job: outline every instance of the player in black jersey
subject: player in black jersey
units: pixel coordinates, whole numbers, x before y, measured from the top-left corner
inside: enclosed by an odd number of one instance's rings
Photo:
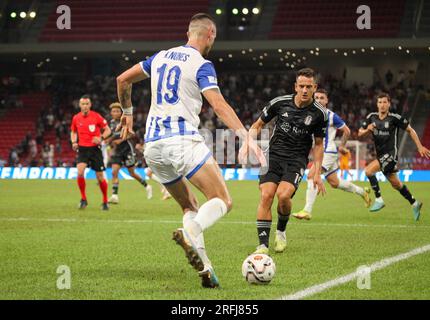
[[[398,158],[398,134],[399,128],[405,130],[409,134],[416,145],[420,155],[427,158],[430,158],[430,151],[422,145],[414,129],[410,126],[409,121],[398,114],[389,112],[391,98],[387,93],[382,93],[377,96],[377,104],[378,112],[374,112],[369,114],[359,130],[358,137],[362,137],[372,133],[374,140],[377,158],[366,166],[365,171],[376,197],[374,205],[370,209],[371,213],[381,210],[385,205],[380,192],[378,181],[375,175],[378,171],[382,171],[389,181],[394,189],[398,190],[404,198],[408,200],[412,206],[415,221],[419,220],[422,203],[414,198],[411,194],[406,185],[401,182],[396,174],[398,170],[397,166]]]
[[[269,102],[264,108],[260,117],[252,126],[250,132],[255,136],[259,133],[265,124],[276,118],[275,129],[269,143],[268,154],[268,165],[267,172],[260,175],[260,191],[261,195],[257,215],[257,230],[260,244],[257,248],[256,253],[268,253],[270,231],[272,219],[271,208],[275,195],[278,199],[278,221],[275,242],[275,252],[281,252],[285,250],[287,241],[285,231],[291,211],[291,200],[298,187],[308,163],[308,158],[314,139],[315,143],[314,152],[315,173],[320,173],[323,156],[323,141],[327,125],[328,117],[326,109],[313,99],[313,95],[317,88],[314,71],[309,68],[298,70],[296,75],[295,94],[277,97]],[[325,193],[325,188],[319,174],[315,174],[313,178],[314,184],[320,192]]]
[[[109,202],[115,204],[119,203],[118,191],[119,187],[119,171],[124,164],[126,166],[130,175],[144,186],[146,190],[148,199],[152,198],[152,187],[135,171],[136,159],[135,151],[133,145],[129,139],[127,140],[121,139],[120,132],[116,130],[122,115],[122,111],[120,103],[115,102],[109,106],[112,119],[109,124],[113,135],[109,138],[108,143],[112,146],[113,150],[110,160],[112,167],[112,178],[113,192]]]

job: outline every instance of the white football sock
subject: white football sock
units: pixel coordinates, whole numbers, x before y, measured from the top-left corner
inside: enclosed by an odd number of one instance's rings
[[[204,264],[205,265],[211,265],[211,263],[206,253],[204,239],[203,232],[201,232],[195,239],[197,249],[201,257]],[[191,225],[192,228],[193,221],[197,214],[197,212],[189,211],[183,215],[183,225],[185,229],[189,229]]]
[[[308,179],[308,185],[306,193],[306,204],[304,208],[305,211],[309,213],[311,213],[315,201],[318,193],[318,189],[317,188],[313,186],[313,179]]]
[[[193,220],[194,224],[190,225],[190,230],[195,237],[205,230],[212,226],[212,225],[227,213],[227,206],[224,201],[219,198],[214,198],[204,203],[204,204],[200,207],[196,216]]]
[[[378,202],[383,203],[384,202],[382,198],[383,197],[379,197],[375,198],[375,201]]]
[[[342,189],[341,190],[353,193],[356,193],[360,195],[364,195],[364,189],[360,187],[357,186],[349,181],[341,180],[339,182],[338,189]]]

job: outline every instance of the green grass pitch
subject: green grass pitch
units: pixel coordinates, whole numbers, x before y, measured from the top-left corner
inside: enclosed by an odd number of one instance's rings
[[[181,249],[171,240],[172,232],[181,225],[182,218],[179,208],[173,200],[162,201],[158,186],[152,182],[155,191],[153,200],[147,200],[143,188],[135,181],[122,181],[120,185],[120,205],[112,205],[108,213],[100,211],[101,195],[94,179],[87,181],[89,207],[84,211],[78,211],[79,192],[75,181],[55,181],[1,180],[0,188],[0,299],[274,299],[355,271],[358,266],[368,264],[430,244],[430,183],[407,183],[411,192],[424,203],[421,221],[414,222],[409,203],[386,183],[381,183],[382,193],[387,206],[377,214],[371,214],[357,196],[329,188],[326,197],[318,197],[314,210],[314,218],[310,221],[291,221],[287,228],[288,248],[283,254],[270,253],[278,266],[273,282],[266,286],[248,285],[241,275],[241,265],[246,256],[253,251],[257,243],[255,217],[259,194],[256,181],[227,182],[234,202],[232,212],[205,233],[207,250],[222,285],[219,289],[202,289],[196,272],[188,264]],[[372,273],[370,290],[359,290],[353,281],[307,298],[312,299],[430,299],[430,251]],[[57,290],[57,267],[61,265],[68,265],[71,271],[71,290]],[[302,184],[293,201],[293,211],[301,209],[304,203],[306,183]],[[276,224],[274,223],[271,236],[272,245]]]

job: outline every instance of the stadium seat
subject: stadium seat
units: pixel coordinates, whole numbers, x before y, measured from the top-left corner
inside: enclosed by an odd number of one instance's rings
[[[3,138],[0,150],[0,158],[8,159],[10,150],[22,141],[28,132],[32,132],[33,138],[36,131],[36,125],[38,116],[43,108],[50,105],[50,95],[45,92],[38,92],[22,95],[20,98],[23,104],[22,109],[15,109],[8,112],[0,118],[0,134]]]
[[[195,0],[182,1],[179,7],[177,1],[168,0],[164,1],[143,1],[125,0],[120,2],[114,1],[92,0],[84,1],[72,0],[67,2],[73,13],[72,30],[60,30],[55,26],[58,15],[55,10],[51,13],[45,26],[40,36],[40,41],[49,42],[84,41],[110,41],[127,40],[131,41],[146,40],[184,40],[186,36],[186,30],[188,22],[192,13],[208,11],[209,1]]]
[[[357,7],[357,3],[339,0],[334,0],[329,2],[316,0],[303,0],[298,3],[293,1],[281,0],[274,20],[269,38],[273,39],[304,38],[366,38],[397,37],[400,31],[401,19],[405,4],[405,0],[383,1],[370,0],[365,3],[371,8],[371,30],[359,30],[355,24],[359,15],[356,13]]]

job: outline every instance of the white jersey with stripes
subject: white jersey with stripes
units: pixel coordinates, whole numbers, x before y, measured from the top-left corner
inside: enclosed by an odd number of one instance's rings
[[[204,58],[196,48],[185,45],[166,50],[162,50],[140,64],[145,74],[151,78],[151,105],[146,124],[145,142],[151,142],[175,136],[179,136],[194,135],[198,134],[199,121],[199,115],[202,105],[202,92],[209,89],[218,88],[216,72],[212,63]]]

